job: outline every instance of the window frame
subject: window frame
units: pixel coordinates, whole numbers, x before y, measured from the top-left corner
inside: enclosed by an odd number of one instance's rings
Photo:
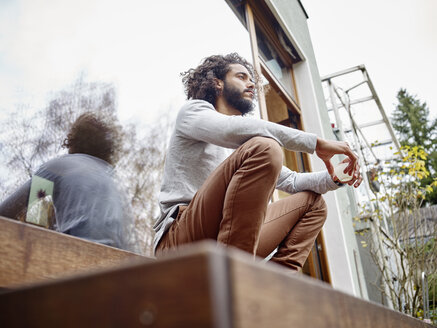
[[[284,49],[272,30],[269,26],[269,21],[277,21],[264,1],[247,0],[245,4],[246,27],[249,33],[251,45],[254,68],[256,72],[259,76],[265,76],[270,85],[279,95],[286,105],[298,118],[298,129],[305,131],[301,116],[300,104],[293,66],[297,61],[293,61]],[[261,28],[280,56],[283,61],[289,67],[291,80],[296,100],[289,94],[265,64],[259,52],[255,27],[256,23]],[[326,282],[332,284],[329,270],[329,266],[325,250],[325,243],[323,231],[320,232],[312,248],[304,267],[305,271],[311,276],[315,278]],[[264,92],[259,92],[258,99],[261,119],[270,121]],[[303,159],[305,171],[311,172],[312,168],[308,153],[303,153]],[[294,164],[288,166],[297,166],[297,162],[296,153],[294,153]],[[279,198],[277,192],[274,201]]]

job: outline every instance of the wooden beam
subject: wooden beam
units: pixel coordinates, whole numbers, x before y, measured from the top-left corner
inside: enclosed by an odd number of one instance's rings
[[[202,242],[185,248],[156,261],[141,260],[136,263],[128,263],[118,267],[27,287],[0,293],[0,327],[135,327],[139,326],[160,327],[233,327],[245,328],[270,327],[366,328],[393,327],[400,328],[433,327],[418,320],[389,309],[337,291],[326,284],[300,274],[294,274],[278,265],[253,261],[252,256],[237,250],[221,247],[213,242]]]
[[[305,276],[301,274],[294,274],[273,263],[263,267],[238,254],[234,254],[229,263],[230,277],[233,300],[234,326],[243,328],[272,327],[278,328],[287,327],[305,328],[309,327],[326,328],[336,327],[341,328],[379,328],[394,327],[398,328],[427,327],[433,327],[424,322],[387,308],[352,296],[333,289],[329,284]]]
[[[142,258],[142,256],[111,247],[91,242],[78,238],[14,220],[0,217],[0,287],[5,288],[59,277],[76,272],[89,271],[98,268],[111,266],[131,258]]]
[[[227,283],[226,258],[212,249],[216,247],[208,243],[188,249],[186,253],[182,252],[159,261],[131,263],[115,269],[110,269],[104,272],[90,274],[16,290],[0,294],[0,327],[139,327],[143,326],[160,327],[231,327],[229,305],[228,286],[220,283]]]

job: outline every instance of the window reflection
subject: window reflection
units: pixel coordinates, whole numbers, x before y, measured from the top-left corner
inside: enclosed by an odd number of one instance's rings
[[[290,69],[288,68],[280,57],[278,53],[268,39],[264,32],[256,25],[257,42],[260,54],[262,59],[270,71],[274,76],[281,84],[293,99],[296,99]]]
[[[300,116],[293,111],[275,89],[272,85],[264,82],[265,98],[269,120],[278,124],[297,129],[301,129]],[[295,152],[284,150],[284,157],[286,165],[293,170],[300,172],[306,172],[307,170],[305,166],[304,155],[300,152]],[[265,80],[264,76],[262,80]]]
[[[288,112],[290,125],[289,126],[296,129],[300,129],[299,126],[300,117],[287,107]],[[296,152],[297,167],[298,167],[299,172],[305,172],[307,171],[305,167],[303,156],[303,152]]]

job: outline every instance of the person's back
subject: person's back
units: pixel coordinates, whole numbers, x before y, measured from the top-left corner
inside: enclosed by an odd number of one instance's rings
[[[51,160],[45,163],[36,171],[35,175],[53,182],[53,199],[56,222],[52,228],[60,232],[115,247],[131,250],[128,240],[131,236],[128,232],[132,225],[128,203],[126,202],[124,193],[114,179],[112,164],[116,161],[120,138],[119,129],[112,120],[107,122],[91,113],[84,113],[73,124],[63,145],[69,150],[69,154]],[[16,219],[25,213],[31,187],[31,180],[29,180],[10,196],[0,204],[0,215]]]
[[[125,248],[123,229],[121,220],[124,215],[123,204],[120,193],[112,177],[113,167],[106,162],[96,157],[84,154],[69,154],[49,161],[41,166],[34,175],[36,175],[54,182],[54,193],[53,198],[55,210],[56,222],[54,229],[61,232],[119,248]]]

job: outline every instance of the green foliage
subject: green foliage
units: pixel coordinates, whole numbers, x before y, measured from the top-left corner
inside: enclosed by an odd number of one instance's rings
[[[392,124],[397,133],[402,146],[406,146],[413,147],[418,146],[423,148],[425,152],[429,154],[425,162],[425,167],[432,173],[421,180],[422,187],[430,185],[433,181],[437,171],[437,118],[432,121],[429,117],[429,110],[425,102],[420,102],[416,97],[411,95],[404,89],[400,89],[397,96],[398,103],[392,117]],[[437,189],[432,192],[427,193],[423,204],[437,204]]]
[[[387,201],[390,208],[396,209],[394,212],[399,212],[408,211],[409,213],[421,207],[429,194],[434,193],[437,186],[437,178],[432,176],[426,165],[428,157],[427,152],[420,146],[405,146],[401,147],[401,151],[394,154],[401,155],[400,161],[394,161],[388,166],[388,170],[382,171],[375,175],[374,179],[385,186],[385,192],[376,196],[375,201],[382,202]],[[422,183],[425,179],[428,183]]]

